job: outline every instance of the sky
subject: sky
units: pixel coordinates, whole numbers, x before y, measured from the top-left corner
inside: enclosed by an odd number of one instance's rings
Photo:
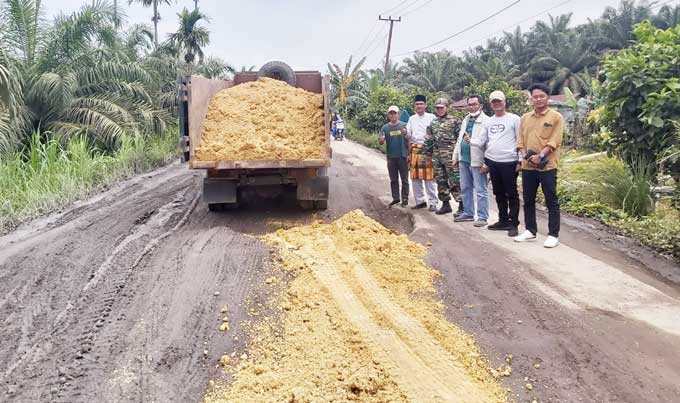
[[[436,42],[468,27],[512,4],[518,0],[447,0],[382,0],[376,1],[340,0],[292,0],[288,1],[260,0],[238,1],[198,0],[199,9],[211,19],[207,25],[211,33],[211,42],[204,53],[220,57],[238,69],[244,66],[260,66],[271,60],[282,60],[298,70],[326,70],[327,61],[344,66],[350,55],[356,60],[366,55],[365,68],[374,68],[383,64],[386,51],[389,22],[378,22],[378,16],[397,18],[401,16],[403,21],[394,23],[391,58],[395,62],[409,56],[403,54]],[[445,48],[459,54],[467,48],[485,43],[487,38],[502,35],[503,30],[513,30],[518,24],[526,31],[539,19],[548,19],[548,13],[555,15],[572,12],[574,25],[599,17],[606,6],[617,6],[620,0],[521,0],[505,11],[466,32],[426,50],[433,51]],[[193,10],[194,0],[178,0],[172,4],[159,6],[160,17],[159,32],[162,40],[177,27],[177,13],[185,7]],[[62,12],[67,14],[79,9],[87,0],[42,0],[48,19]],[[120,0],[128,17],[127,23],[151,23],[152,9],[135,4],[129,6],[127,0]]]

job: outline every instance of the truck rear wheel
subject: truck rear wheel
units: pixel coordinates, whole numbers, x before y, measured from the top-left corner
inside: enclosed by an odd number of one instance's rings
[[[294,87],[296,86],[296,77],[294,72],[292,68],[285,63],[278,61],[271,61],[262,66],[258,72],[257,75],[258,78],[265,77],[283,81]]]

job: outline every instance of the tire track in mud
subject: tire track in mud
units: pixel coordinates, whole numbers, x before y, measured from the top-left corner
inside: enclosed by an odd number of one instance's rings
[[[176,224],[166,231],[154,236],[161,229],[166,228],[173,218],[182,213],[183,201],[176,199],[163,206],[154,213],[134,231],[122,240],[103,264],[98,267],[82,290],[84,297],[76,304],[85,310],[78,313],[77,322],[71,324],[81,329],[76,339],[75,348],[72,352],[72,360],[63,360],[61,365],[66,365],[67,382],[61,378],[55,401],[69,403],[81,398],[84,388],[88,382],[78,378],[87,377],[97,379],[105,379],[105,370],[98,361],[98,357],[92,357],[91,353],[95,345],[104,347],[111,346],[115,338],[120,336],[120,326],[125,323],[125,315],[123,311],[110,318],[115,304],[123,298],[130,299],[135,291],[134,287],[128,287],[130,277],[142,260],[159,242],[184,225],[197,203],[198,195],[194,194],[189,206]],[[101,279],[106,275],[106,281],[99,286]],[[99,336],[105,326],[104,338]],[[89,292],[97,288],[96,292]]]
[[[9,290],[0,303],[0,313],[4,319],[0,335],[6,342],[0,350],[0,361],[6,363],[0,373],[0,382],[9,401],[78,401],[76,393],[67,392],[85,375],[97,377],[96,360],[90,354],[94,346],[106,341],[96,339],[104,326],[115,326],[113,304],[126,292],[126,279],[141,261],[157,244],[170,225],[185,223],[190,213],[187,208],[196,206],[196,188],[192,176],[174,167],[162,169],[144,179],[153,178],[150,182],[137,177],[127,184],[130,188],[116,189],[87,201],[71,210],[80,214],[58,213],[56,218],[46,218],[27,225],[28,229],[18,231],[0,239],[8,242],[9,248],[4,248],[0,256],[4,288]],[[116,198],[123,192],[133,199]],[[164,181],[171,178],[176,180],[168,186]],[[88,239],[88,233],[97,235]]]

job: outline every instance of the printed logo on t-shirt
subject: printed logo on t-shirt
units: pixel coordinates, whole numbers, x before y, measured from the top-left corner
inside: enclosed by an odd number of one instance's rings
[[[499,124],[494,124],[489,127],[489,132],[494,134],[499,133],[503,133],[505,130],[505,125],[501,123],[497,123]]]
[[[392,136],[398,136],[402,134],[401,131],[402,130],[393,130],[389,132],[389,135]]]

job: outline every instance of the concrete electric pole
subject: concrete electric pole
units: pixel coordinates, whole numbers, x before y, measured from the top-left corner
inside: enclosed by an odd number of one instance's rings
[[[387,49],[385,60],[385,63],[384,72],[386,76],[389,63],[391,44],[392,37],[393,27],[394,22],[401,22],[401,17],[397,18],[399,19],[394,19],[390,16],[387,18],[382,18],[379,14],[379,20],[382,21],[388,21],[390,24],[388,40]]]

